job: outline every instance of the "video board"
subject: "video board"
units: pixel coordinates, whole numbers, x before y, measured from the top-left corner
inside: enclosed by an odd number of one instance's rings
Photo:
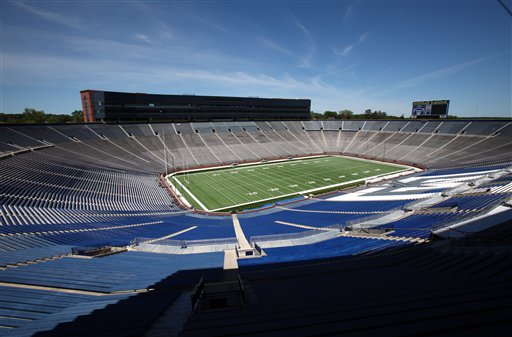
[[[413,102],[412,107],[412,111],[411,118],[446,118],[448,115],[449,103],[451,102],[448,100],[434,100],[430,101],[419,101]]]

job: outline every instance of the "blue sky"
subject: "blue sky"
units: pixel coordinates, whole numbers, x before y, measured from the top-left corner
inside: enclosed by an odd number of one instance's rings
[[[451,99],[450,113],[460,116],[510,116],[512,108],[511,18],[498,1],[410,1],[397,1],[47,1],[1,1],[1,75],[0,112],[17,113],[28,107],[44,110],[48,113],[68,113],[81,108],[79,91],[85,89],[152,93],[303,98],[311,98],[313,111],[349,109],[360,114],[367,108],[385,111],[393,115],[410,114],[412,100]],[[506,3],[512,9],[512,0]]]

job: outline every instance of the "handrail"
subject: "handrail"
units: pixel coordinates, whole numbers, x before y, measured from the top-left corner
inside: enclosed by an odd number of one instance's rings
[[[249,240],[254,247],[257,242],[261,242],[276,241],[284,240],[299,239],[319,234],[327,232],[331,232],[334,231],[339,232],[343,231],[346,226],[339,224],[336,224],[324,227],[320,227],[317,229],[313,229],[301,232],[295,233],[272,234],[268,235],[251,236]]]
[[[136,238],[130,242],[132,246],[140,245],[149,241],[154,241],[151,243],[158,245],[168,246],[175,247],[186,248],[190,246],[209,245],[232,244],[237,244],[237,238],[219,238],[209,239],[187,240],[178,240],[168,239],[156,240],[156,242],[154,238]]]
[[[451,221],[445,222],[440,223],[442,224],[434,225],[432,226],[431,231],[432,232],[436,231],[441,229],[450,227],[450,226],[460,222],[470,220],[476,217],[484,215],[488,213],[493,209],[502,204],[510,197],[508,196],[504,196],[504,197],[499,199],[495,202],[476,212],[463,218],[464,219],[456,219]],[[454,230],[451,227],[450,230]]]

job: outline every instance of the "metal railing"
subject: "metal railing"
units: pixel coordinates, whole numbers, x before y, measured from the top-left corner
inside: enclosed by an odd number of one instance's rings
[[[275,234],[255,236],[251,236],[249,240],[254,247],[257,242],[265,242],[274,241],[289,240],[300,239],[327,232],[331,231],[340,232],[347,226],[340,224],[336,224],[330,226],[318,228],[296,233],[291,233]]]
[[[397,206],[388,210],[377,213],[362,217],[346,221],[346,227],[351,227],[362,223],[380,218],[395,212],[404,210],[405,208],[408,204],[404,205],[406,206]]]
[[[160,240],[152,238],[137,238],[131,241],[131,245],[134,246],[149,242],[154,243],[152,244],[174,247],[186,248],[192,246],[222,245],[237,245],[237,238],[220,238],[212,239],[190,240],[180,240],[164,239]]]
[[[461,219],[457,219],[432,225],[431,231],[433,232],[445,228],[447,228],[451,230],[455,230],[448,227],[461,222],[470,220],[476,217],[478,217],[486,214],[498,206],[503,204],[507,202],[510,197],[505,195],[504,197],[489,205],[471,214],[466,216]],[[456,231],[463,232],[458,230]]]

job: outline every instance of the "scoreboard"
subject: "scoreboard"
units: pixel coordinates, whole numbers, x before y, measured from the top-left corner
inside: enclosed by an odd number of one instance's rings
[[[433,100],[431,101],[421,101],[413,102],[412,107],[412,111],[411,118],[445,118],[448,116],[449,100]]]

